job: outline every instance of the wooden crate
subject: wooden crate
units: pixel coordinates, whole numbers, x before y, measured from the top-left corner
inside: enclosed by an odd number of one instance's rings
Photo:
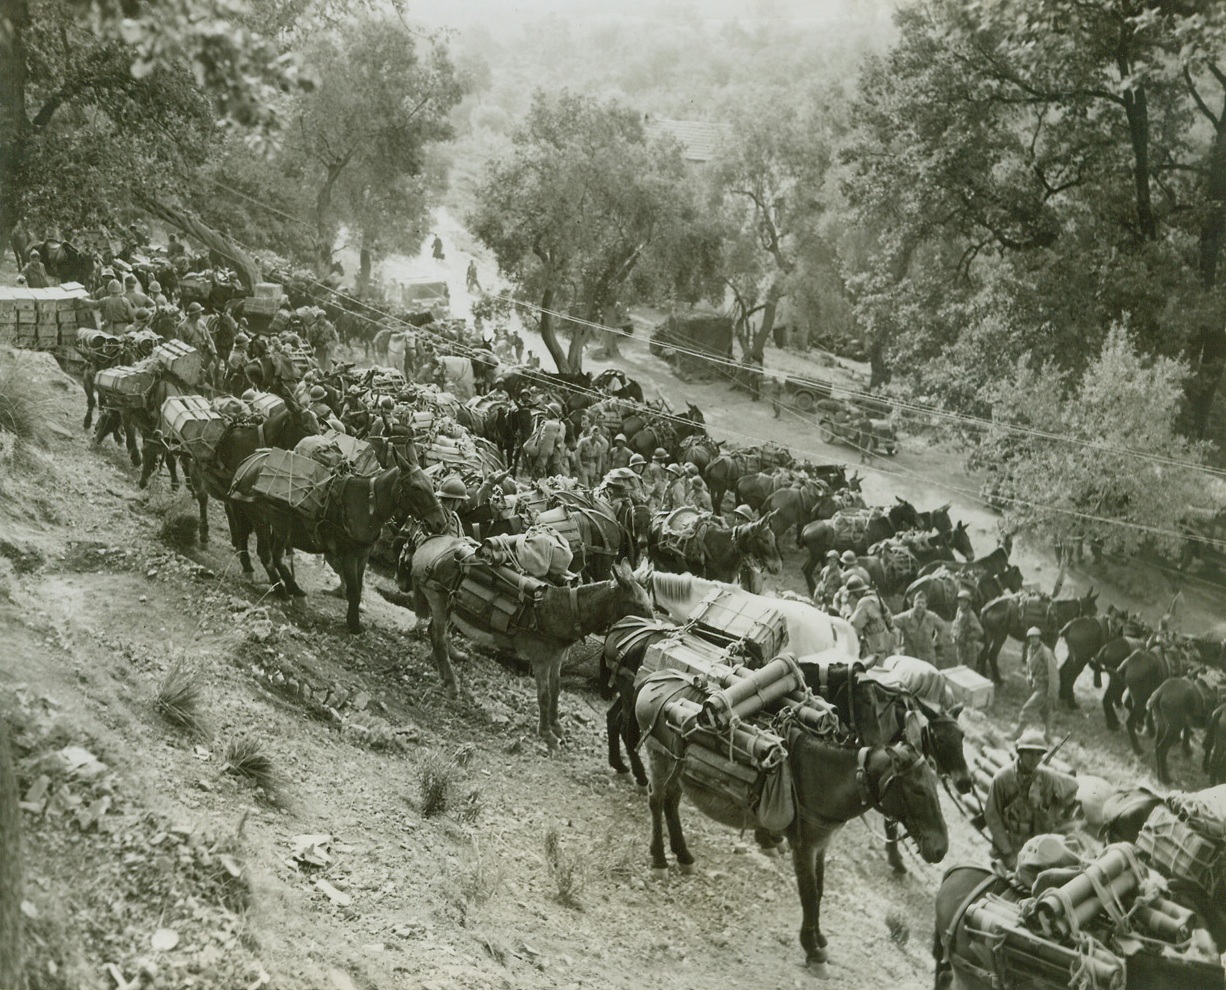
[[[786,619],[781,612],[757,596],[737,589],[719,589],[710,593],[694,609],[687,618],[699,635],[721,646],[738,643],[738,648],[758,663],[764,663],[780,654],[787,644],[788,634]]]
[[[939,671],[954,696],[967,707],[983,709],[990,707],[994,698],[994,686],[991,681],[965,666],[961,665]]]
[[[169,396],[163,403],[161,410],[162,428],[185,446],[194,456],[207,457],[213,453],[227,427],[225,419],[215,411],[207,399],[197,395]]]
[[[189,385],[197,385],[203,377],[203,356],[193,347],[176,338],[159,345],[153,351],[153,357],[159,365]]]
[[[124,366],[100,370],[95,377],[96,388],[112,404],[129,408],[138,407],[144,404],[145,396],[157,381],[154,371]]]
[[[266,422],[278,417],[285,413],[287,409],[285,402],[281,397],[271,393],[259,392],[250,403],[254,411],[262,415]]]

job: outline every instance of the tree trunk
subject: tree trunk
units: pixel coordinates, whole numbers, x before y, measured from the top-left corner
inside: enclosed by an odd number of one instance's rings
[[[554,289],[550,287],[545,290],[542,296],[540,307],[545,311],[540,314],[539,332],[556,366],[559,373],[568,373],[570,369],[566,352],[562,347],[557,337],[553,322],[553,317],[551,311],[555,297]]]
[[[358,298],[365,298],[370,288],[372,273],[372,250],[364,238],[360,251],[359,270],[356,285]]]
[[[1152,242],[1157,236],[1157,222],[1153,211],[1150,186],[1150,170],[1148,140],[1148,108],[1145,88],[1139,84],[1135,89],[1124,91],[1123,101],[1134,159],[1134,190],[1137,214],[1138,229],[1143,240]],[[1131,62],[1122,52],[1117,58],[1117,67],[1121,79],[1127,79],[1131,73]],[[1127,27],[1120,43],[1122,50],[1132,39],[1132,27]]]
[[[875,335],[870,345],[869,355],[871,376],[869,386],[870,390],[883,386],[889,383],[892,377],[892,371],[885,357],[885,342],[883,338]]]
[[[137,199],[140,206],[148,212],[198,240],[233,264],[242,282],[250,289],[261,280],[261,271],[255,261],[240,247],[228,237],[209,226],[192,214],[138,193]]]
[[[323,281],[330,273],[335,243],[335,230],[331,219],[332,203],[332,191],[348,160],[347,157],[344,162],[328,166],[325,180],[318,193],[315,206],[316,252],[315,264],[317,277]]]
[[[0,84],[0,237],[6,245],[12,232],[20,220],[19,212],[21,199],[20,176],[31,133],[31,125],[26,110],[26,56],[24,42],[24,31],[30,20],[27,0],[0,0]]]
[[[21,968],[21,917],[20,906],[22,895],[20,824],[17,788],[9,742],[7,725],[0,718],[0,987],[15,988],[19,986]]]
[[[749,357],[764,362],[764,350],[774,328],[776,314],[781,293],[780,281],[778,277],[767,290],[766,302],[763,307],[763,314],[761,326],[754,336]]]

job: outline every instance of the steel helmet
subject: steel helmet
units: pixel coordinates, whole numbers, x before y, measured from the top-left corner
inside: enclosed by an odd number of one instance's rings
[[[610,471],[606,477],[606,481],[613,483],[632,482],[637,480],[637,475],[627,467],[619,467]]]
[[[125,286],[136,285],[138,280],[135,275],[131,273],[129,273],[124,276],[124,282]]]
[[[686,474],[693,477],[698,477],[700,473],[698,466],[692,463],[687,463],[684,469]]]
[[[462,499],[468,499],[468,493],[467,488],[464,483],[459,477],[452,475],[447,478],[440,487],[438,494],[439,498]]]
[[[108,284],[107,289],[108,294],[122,294],[123,288],[119,281],[115,279],[111,279]]]
[[[755,518],[754,510],[747,504],[741,504],[734,508],[733,514],[739,516],[749,522],[753,522]]]
[[[241,398],[245,401],[254,401],[257,397],[257,391],[253,388],[249,388],[242,394]]]
[[[618,433],[614,438],[615,443],[619,441],[624,443],[627,442],[627,436],[623,433]]]
[[[560,417],[564,414],[562,408],[557,402],[551,402],[546,407],[549,412],[556,416]]]
[[[100,277],[105,278],[114,278],[114,269],[108,266],[103,268],[100,272]]]
[[[315,385],[310,389],[309,396],[312,401],[319,401],[327,398],[327,391],[322,385]]]
[[[1042,633],[1038,627],[1032,626],[1026,631],[1026,638],[1029,639],[1033,637],[1041,637]]]
[[[135,310],[134,317],[137,321],[143,321],[147,320],[151,317],[151,313],[149,309],[144,307],[140,307]]]
[[[645,457],[640,453],[635,452],[631,458],[629,464],[631,466],[643,465],[647,463]]]
[[[199,302],[193,301],[188,306],[186,311],[189,315],[203,313],[203,307]],[[117,284],[116,282],[111,284]]]
[[[852,575],[846,583],[845,587],[850,592],[858,592],[867,590],[867,586],[863,579],[858,575]]]
[[[36,249],[32,249],[29,251],[28,258],[31,260],[40,259],[41,257],[40,252]]]
[[[683,476],[685,473],[679,464],[675,463],[670,463],[666,469],[669,473],[679,477]]]
[[[148,287],[148,292],[161,292],[162,288],[160,284],[157,280],[150,280]]]
[[[238,333],[235,338],[234,345],[241,346],[245,346],[250,343],[250,338],[245,333]]]
[[[379,403],[380,408],[387,410],[391,410],[395,408],[396,403],[394,398],[389,395],[385,395],[380,398]]]
[[[653,460],[666,460],[668,456],[667,450],[657,447],[653,455]]]
[[[1019,752],[1027,750],[1042,752],[1046,753],[1049,748],[1042,731],[1036,728],[1029,728],[1018,739],[1015,744],[1015,749]]]
[[[842,563],[849,564],[854,564],[858,563],[858,558],[855,552],[849,549],[843,552],[840,559]]]
[[[958,591],[957,598],[959,601],[972,601],[973,597],[970,591],[964,588]]]
[[[826,557],[828,559],[839,560],[839,551],[832,549],[827,552]]]

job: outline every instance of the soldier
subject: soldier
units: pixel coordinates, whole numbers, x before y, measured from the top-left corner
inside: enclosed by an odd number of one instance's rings
[[[981,624],[972,607],[973,596],[969,590],[964,588],[959,590],[957,597],[957,611],[951,626],[951,633],[954,643],[959,664],[975,670],[984,640],[984,632]]]
[[[1058,697],[1059,683],[1058,667],[1053,652],[1041,641],[1041,631],[1037,626],[1027,629],[1025,662],[1027,670],[1027,679],[1032,692],[1019,713],[1019,722],[1013,738],[1018,739],[1022,734],[1028,721],[1041,717],[1044,727],[1044,737],[1050,746],[1052,739],[1052,723]]]
[[[564,453],[565,426],[562,420],[562,409],[557,403],[550,403],[546,408],[546,416],[541,422],[536,433],[537,447],[533,464],[533,472],[536,477],[544,477],[549,475],[562,473],[562,460]]]
[[[310,387],[307,399],[308,408],[314,414],[320,425],[322,433],[324,428],[330,428],[341,433],[345,432],[344,426],[327,403],[328,392],[324,386],[316,384]]]
[[[843,552],[840,559],[844,575],[844,583],[852,575],[859,576],[866,585],[872,585],[873,581],[867,570],[859,563],[859,559],[855,552],[849,549]]]
[[[635,453],[627,445],[627,436],[623,433],[618,433],[614,438],[612,447],[609,452],[609,457],[608,461],[610,469],[629,466],[631,458]]]
[[[662,496],[663,509],[670,511],[679,508],[687,504],[688,487],[686,483],[684,470],[677,463],[670,463],[666,469],[668,476],[665,481],[665,485]]]
[[[733,509],[729,514],[727,520],[729,525],[733,527],[757,521],[757,515],[751,507],[747,504],[740,504]]]
[[[662,506],[667,480],[666,464],[668,453],[662,448],[656,448],[650,463],[645,465],[641,475],[648,492],[648,498],[653,507],[658,509]]]
[[[590,487],[594,486],[597,480],[603,478],[605,472],[600,471],[598,441],[603,439],[597,427],[593,423],[578,440],[575,446],[578,463],[577,477],[584,486]]]
[[[134,310],[141,308],[152,309],[155,305],[153,301],[141,288],[137,277],[133,274],[126,274],[124,280],[124,295],[132,305]]]
[[[22,269],[20,274],[25,278],[28,288],[48,288],[50,284],[50,279],[41,261],[40,253],[35,249],[31,249],[28,254],[27,264]]]
[[[643,478],[647,463],[646,459],[641,454],[634,452],[631,456],[628,463],[628,467],[640,480],[640,484],[644,497],[645,501],[649,499],[649,492]]]
[[[315,359],[326,376],[330,371],[332,366],[332,354],[340,343],[337,331],[331,321],[327,319],[326,312],[321,308],[316,307],[311,311],[314,318],[308,329],[308,341],[314,349]]]
[[[207,367],[211,367],[216,361],[215,347],[211,336],[201,320],[203,309],[202,304],[194,301],[187,306],[185,319],[176,330],[176,337],[201,352]]]
[[[687,503],[702,512],[710,513],[714,510],[709,490],[696,465],[690,463],[685,466],[685,470],[688,477]]]
[[[936,615],[927,609],[927,598],[925,593],[921,591],[915,594],[911,608],[897,614],[893,617],[896,628],[902,632],[904,654],[936,665],[938,644],[944,632],[943,623]]]
[[[112,279],[107,286],[107,296],[101,304],[102,328],[117,336],[121,335],[126,332],[135,318],[135,310],[131,303],[123,294],[122,286],[118,280]]]
[[[462,537],[466,535],[458,513],[460,509],[466,506],[468,501],[468,493],[465,483],[458,476],[452,475],[445,479],[439,487],[436,493],[446,519],[446,524],[441,533],[452,536]]]
[[[860,636],[861,657],[879,659],[894,653],[894,639],[892,617],[881,601],[880,596],[864,581],[854,573],[847,581],[845,588],[852,604],[851,613],[848,620]]]
[[[845,578],[840,562],[838,550],[831,549],[826,552],[826,563],[820,574],[813,593],[813,602],[820,608],[828,610],[834,606],[835,597],[844,584]]]
[[[148,293],[155,307],[164,307],[170,305],[168,300],[163,291],[159,282],[155,280],[150,280],[148,287]]]
[[[230,393],[237,395],[246,388],[249,383],[246,373],[246,366],[250,359],[248,348],[251,339],[244,333],[239,332],[235,337],[231,351],[227,358],[226,387]]]
[[[1036,835],[1060,830],[1070,819],[1078,788],[1076,779],[1041,763],[1049,748],[1035,728],[1023,734],[1016,742],[1016,761],[998,771],[990,784],[985,805],[985,818],[993,839],[993,852],[1009,869],[1015,866],[1018,852],[1026,841]]]

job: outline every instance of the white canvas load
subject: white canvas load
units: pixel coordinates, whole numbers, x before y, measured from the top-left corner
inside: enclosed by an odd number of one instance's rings
[[[332,474],[326,467],[310,457],[275,448],[269,450],[251,490],[253,494],[272,500],[313,518],[322,515]],[[240,482],[236,474],[235,486]]]
[[[373,476],[382,470],[373,447],[368,442],[331,430],[323,434],[304,437],[295,448],[295,453],[307,456],[322,464],[334,473],[342,473],[365,477]]]
[[[211,457],[227,427],[226,421],[212,406],[208,400],[198,395],[169,396],[164,402],[161,411],[163,432],[187,448],[192,455],[199,458]]]
[[[198,385],[203,377],[203,356],[193,347],[179,340],[170,340],[159,345],[155,348],[152,356],[159,366],[189,385]]]

